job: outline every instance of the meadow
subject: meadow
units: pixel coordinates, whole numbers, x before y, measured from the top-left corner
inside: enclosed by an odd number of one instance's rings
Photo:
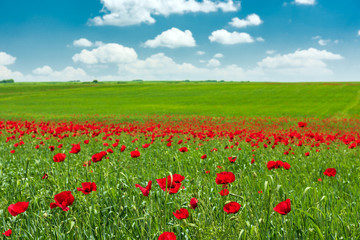
[[[216,83],[139,83],[130,82],[119,84],[14,84],[0,86],[0,192],[0,232],[4,239],[256,239],[360,239],[359,170],[360,121],[356,117],[359,109],[357,98],[360,84],[339,83],[335,84],[316,83],[308,84]]]

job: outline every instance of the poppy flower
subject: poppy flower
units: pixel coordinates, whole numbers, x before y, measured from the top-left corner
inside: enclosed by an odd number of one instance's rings
[[[89,144],[89,140],[84,140],[84,144]]]
[[[59,144],[58,147],[60,150],[63,146],[63,144]]]
[[[308,156],[311,154],[308,152],[307,152],[303,155]]]
[[[301,127],[302,128],[307,126],[307,123],[303,122],[298,122],[298,127]]]
[[[63,211],[69,211],[69,207],[68,206],[72,205],[75,199],[71,192],[72,191],[65,191],[55,195],[54,197],[55,203],[50,203],[50,208],[52,209],[56,207],[60,207]]]
[[[80,144],[72,144],[72,150],[71,148],[70,153],[76,154],[80,152],[81,149]]]
[[[320,182],[322,182],[322,179],[320,178],[317,180]]]
[[[96,183],[94,182],[84,182],[86,183],[82,183],[82,188],[77,188],[77,191],[81,191],[82,192],[86,195],[92,192],[92,191],[96,191],[97,189]]]
[[[224,184],[231,183],[235,181],[235,175],[231,172],[220,172],[222,173],[217,173],[216,184]]]
[[[61,162],[65,160],[66,156],[67,155],[63,153],[59,153],[57,154],[53,157],[53,161],[56,162]]]
[[[184,179],[184,177],[179,174],[172,174],[174,175],[170,175],[165,178],[160,179],[156,179],[156,180],[160,187],[163,191],[167,191],[169,194],[173,194],[177,193],[180,188],[182,183],[181,183]]]
[[[176,240],[176,235],[172,232],[166,232],[162,233],[159,237],[158,240]]]
[[[323,174],[330,177],[335,177],[336,173],[336,169],[334,168],[327,168]]]
[[[110,147],[109,150],[108,148],[106,152],[111,153],[113,153],[113,151]]]
[[[289,163],[285,162],[283,163],[283,167],[285,170],[289,170],[291,167],[291,165]]]
[[[198,201],[196,198],[192,198],[190,201],[190,205],[191,209],[196,209]]]
[[[181,152],[188,152],[188,148],[186,147],[182,147],[178,150]]]
[[[14,154],[15,152],[15,150],[11,150],[10,153]]]
[[[208,174],[211,172],[208,170],[206,170],[205,173]]]
[[[56,150],[55,149],[55,147],[53,146],[49,146],[49,150],[52,151]]]
[[[26,211],[28,207],[29,203],[30,202],[18,202],[14,204],[11,204],[8,208],[9,213],[13,216],[17,216],[17,215]]]
[[[253,158],[252,157],[251,164],[254,164],[255,163],[255,159]]]
[[[151,189],[152,181],[149,181],[147,186],[145,188],[139,185],[140,184],[135,184],[135,187],[139,188],[141,191],[143,195],[147,197],[148,196]]]
[[[1,233],[7,237],[11,236],[12,232],[12,230],[10,229],[8,230],[3,233]]]
[[[107,155],[107,152],[103,151],[98,153],[97,153],[92,156],[92,160],[94,163],[97,162],[101,161],[103,158],[103,157]]]
[[[147,148],[151,145],[147,143],[148,144],[143,144],[142,146],[143,148]]]
[[[86,167],[91,166],[91,161],[85,161],[83,165],[83,167]]]
[[[206,159],[207,157],[207,155],[205,153],[202,157],[201,155],[201,159]]]
[[[259,194],[263,193],[263,191],[259,190],[261,191],[258,191]]]
[[[166,145],[169,147],[173,146],[172,145],[171,141],[170,143],[169,141]]]
[[[125,145],[122,145],[120,149],[120,153],[121,152],[125,151],[126,147]]]
[[[233,214],[237,213],[240,209],[241,205],[239,203],[235,202],[231,202],[229,203],[223,206],[225,207],[223,208],[225,212],[229,214]]]
[[[284,200],[286,201],[281,202],[277,205],[276,206],[275,208],[274,206],[274,211],[278,212],[279,214],[284,215],[288,214],[291,210],[291,200],[289,199]]]
[[[48,174],[45,173],[42,177],[42,179],[47,179],[48,178]]]
[[[229,161],[232,163],[234,163],[236,161],[237,157],[228,157]]]
[[[133,151],[130,153],[132,158],[138,158],[140,156],[140,152],[136,150],[134,151]]]
[[[222,190],[218,193],[222,196],[227,196],[229,194],[229,190],[225,188],[225,189]]]
[[[176,210],[176,212],[173,212],[173,214],[177,219],[182,220],[180,219],[185,219],[189,217],[189,213],[187,209],[183,208],[179,209],[181,210]]]

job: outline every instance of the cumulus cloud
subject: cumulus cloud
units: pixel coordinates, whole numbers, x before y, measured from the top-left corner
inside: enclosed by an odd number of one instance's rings
[[[32,74],[41,75],[48,75],[52,73],[53,71],[51,67],[47,65],[45,65],[45,66],[37,68],[32,71],[34,73]]]
[[[81,62],[87,64],[110,63],[125,63],[135,61],[137,58],[137,54],[133,48],[125,47],[119,44],[113,43],[107,43],[109,44],[104,44],[90,51],[85,49],[84,49],[79,53],[74,55],[72,58],[74,62]]]
[[[16,59],[17,58],[10,55],[5,52],[0,52],[0,65],[6,66],[4,65],[10,65],[14,63],[15,63]]]
[[[231,22],[229,24],[234,27],[241,28],[243,28],[249,26],[258,26],[263,23],[263,22],[257,14],[251,14],[247,16],[246,19],[240,19],[237,17],[233,18]]]
[[[240,1],[227,0],[226,2],[222,1],[208,0],[199,1],[191,0],[146,0],[148,1],[140,0],[101,0],[103,7],[102,11],[104,14],[89,20],[90,24],[101,26],[102,25],[125,26],[134,25],[143,23],[152,24],[156,22],[154,16],[168,16],[172,14],[180,14],[201,12],[206,13],[220,11],[226,12],[237,11],[240,7]]]
[[[144,45],[144,46],[153,48],[160,47],[174,48],[183,47],[192,47],[196,46],[196,44],[195,40],[192,35],[192,32],[189,30],[182,31],[174,27],[170,29],[163,32],[151,40],[147,40]]]
[[[331,75],[332,71],[327,68],[325,61],[332,60],[340,60],[344,58],[340,55],[324,50],[319,50],[314,48],[310,48],[306,50],[297,50],[293,53],[286,54],[282,55],[269,56],[258,62],[258,66],[264,69],[270,70],[274,70],[281,73],[289,75],[295,75],[299,74],[304,75]]]
[[[312,39],[317,40],[318,44],[321,46],[326,46],[328,44],[333,42],[334,43],[336,44],[340,41],[336,40],[332,41],[331,39],[323,39],[319,36],[312,37],[314,38]]]
[[[211,32],[213,33],[209,36],[209,40],[212,42],[217,42],[223,44],[230,45],[242,43],[250,43],[254,42],[254,39],[247,33],[242,32],[240,33],[235,31],[233,32],[228,32],[227,30],[223,29],[219,30],[218,30]]]
[[[197,51],[196,54],[199,55],[204,55],[206,53],[203,51]]]
[[[277,51],[273,50],[268,50],[267,49],[266,54],[271,55],[275,53]]]
[[[295,0],[294,3],[300,5],[315,5],[316,1],[317,0]]]
[[[81,38],[77,40],[75,40],[73,41],[73,45],[77,47],[89,47],[93,46],[93,43],[87,39],[85,38]]]
[[[357,35],[360,36],[360,31],[359,29]]]
[[[214,59],[210,59],[207,65],[209,67],[217,67],[221,65],[220,61],[218,59],[212,58]]]
[[[214,55],[214,58],[222,58],[225,56],[223,54],[219,53],[218,53]]]

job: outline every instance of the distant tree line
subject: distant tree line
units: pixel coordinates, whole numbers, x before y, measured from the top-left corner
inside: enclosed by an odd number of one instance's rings
[[[7,79],[5,80],[1,80],[0,83],[5,83],[3,84],[8,83],[14,83],[15,82],[14,79]]]

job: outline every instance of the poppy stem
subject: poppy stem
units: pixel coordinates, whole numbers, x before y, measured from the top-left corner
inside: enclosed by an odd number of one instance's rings
[[[286,239],[285,236],[286,232],[286,228],[284,222],[284,215],[282,215],[282,219],[283,233],[282,238],[283,240]]]

